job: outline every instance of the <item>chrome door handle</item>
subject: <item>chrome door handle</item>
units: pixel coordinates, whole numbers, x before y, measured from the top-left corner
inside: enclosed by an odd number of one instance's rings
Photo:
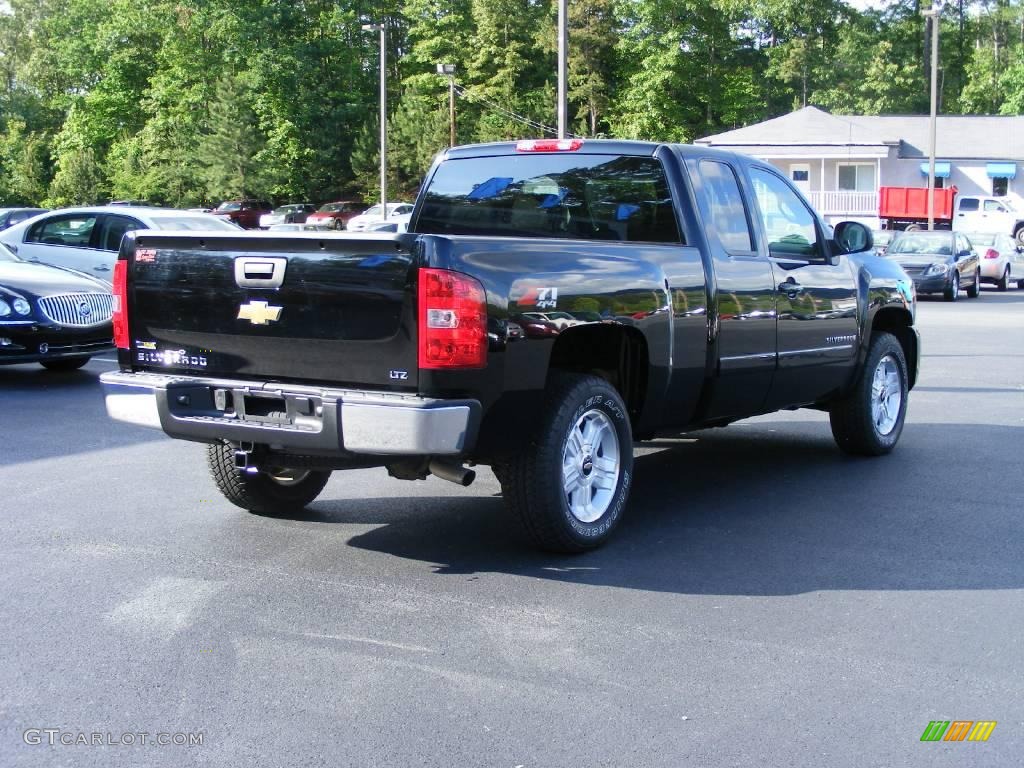
[[[779,284],[778,290],[792,297],[803,291],[803,286],[791,279]]]

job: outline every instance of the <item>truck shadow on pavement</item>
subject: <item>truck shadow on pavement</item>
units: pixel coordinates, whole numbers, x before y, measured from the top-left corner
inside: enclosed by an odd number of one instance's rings
[[[498,497],[432,497],[323,501],[295,519],[327,523],[385,523],[348,541],[351,546],[433,564],[436,575],[462,575],[497,572],[578,583],[693,594],[781,595],[823,590],[895,589],[900,590],[1003,589],[1024,587],[1024,570],[1020,566],[1019,544],[1024,538],[1024,492],[1018,479],[1002,475],[993,459],[1018,456],[1024,429],[1000,426],[909,424],[897,451],[882,459],[856,459],[839,454],[824,423],[761,423],[696,434],[696,442],[662,441],[643,445],[663,451],[637,456],[631,504],[613,540],[603,549],[573,557],[537,553]]]

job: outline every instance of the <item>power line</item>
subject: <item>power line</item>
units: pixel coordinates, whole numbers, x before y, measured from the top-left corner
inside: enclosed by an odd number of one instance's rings
[[[537,129],[544,133],[554,136],[558,135],[557,129],[543,124],[533,120],[527,117],[510,111],[478,95],[471,93],[459,85],[455,85],[454,89],[461,96],[472,102],[481,104],[509,118]],[[566,135],[571,138],[580,138],[574,134],[568,132]]]

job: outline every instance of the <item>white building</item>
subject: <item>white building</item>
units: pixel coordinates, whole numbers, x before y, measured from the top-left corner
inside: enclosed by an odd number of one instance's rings
[[[814,107],[806,107],[792,113],[746,127],[696,140],[700,144],[745,153],[768,161],[789,176],[819,212],[831,223],[846,219],[856,219],[878,227],[878,191],[881,186],[928,187],[929,116],[836,116]],[[1018,169],[1024,174],[1024,116],[940,116],[937,121],[936,186],[956,186],[960,194],[1009,196],[1019,209],[1024,209],[1024,178],[1016,179]]]

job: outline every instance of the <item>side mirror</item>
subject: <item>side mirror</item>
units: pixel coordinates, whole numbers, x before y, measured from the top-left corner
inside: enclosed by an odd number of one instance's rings
[[[972,254],[971,250],[967,249],[963,249],[965,250],[961,250],[957,255],[957,258],[970,257]]]
[[[835,226],[833,239],[839,251],[847,254],[867,251],[873,248],[873,237],[870,229],[862,223],[853,221],[844,221]]]

